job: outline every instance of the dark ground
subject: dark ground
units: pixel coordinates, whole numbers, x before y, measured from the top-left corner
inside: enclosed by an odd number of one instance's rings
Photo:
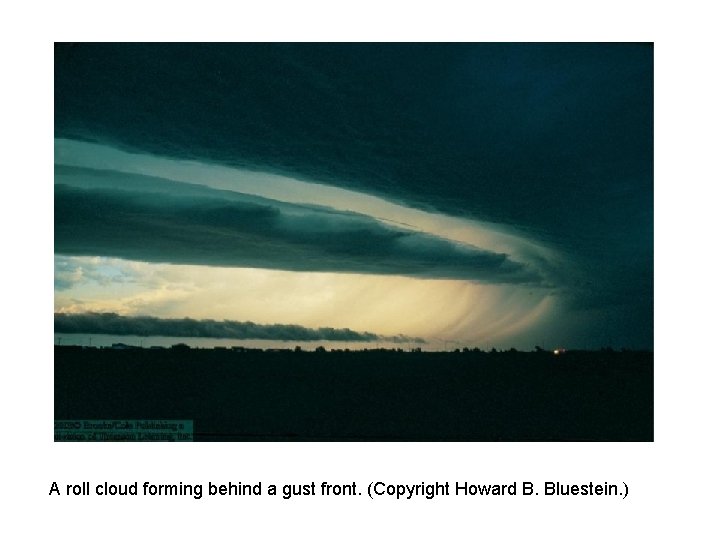
[[[200,349],[176,350],[121,350],[55,347],[55,419],[193,419],[196,441],[299,440],[340,441],[350,440],[465,441],[653,441],[653,353],[643,352],[569,352],[560,356],[535,352],[398,353],[391,351],[345,352],[242,352]]]

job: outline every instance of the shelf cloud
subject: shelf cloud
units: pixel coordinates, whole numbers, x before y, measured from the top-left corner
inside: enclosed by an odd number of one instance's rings
[[[484,250],[378,220],[366,215],[315,206],[292,204],[149,177],[57,166],[56,183],[55,190],[55,252],[68,255],[96,255],[165,263],[280,269],[285,270],[408,275],[429,278],[452,278],[497,283],[541,283],[539,272],[524,263],[512,260],[507,254]]]

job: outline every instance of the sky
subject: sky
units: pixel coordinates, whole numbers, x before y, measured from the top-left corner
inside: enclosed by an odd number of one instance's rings
[[[62,44],[55,46],[55,326],[73,324],[76,331],[97,332],[100,324],[143,324],[143,332],[171,332],[173,320],[190,319],[212,335],[221,330],[207,321],[244,323],[224,327],[228,337],[242,335],[252,322],[255,334],[278,339],[372,339],[422,343],[425,348],[480,347],[653,348],[653,49],[647,44],[251,44],[222,45]]]

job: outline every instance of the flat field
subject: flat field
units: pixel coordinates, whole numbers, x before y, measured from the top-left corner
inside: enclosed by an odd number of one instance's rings
[[[195,441],[311,440],[328,441],[362,440],[379,441],[653,441],[653,354],[649,352],[568,352],[558,356],[545,352],[467,352],[435,353],[382,350],[345,352],[244,351],[204,349],[142,349],[120,350],[71,347],[55,347],[55,419],[82,419],[193,420]]]

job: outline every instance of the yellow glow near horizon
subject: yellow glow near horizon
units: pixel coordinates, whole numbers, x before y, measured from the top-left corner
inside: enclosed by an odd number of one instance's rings
[[[552,298],[529,288],[446,280],[428,280],[399,276],[344,274],[159,264],[92,257],[71,257],[65,258],[84,270],[85,276],[97,273],[98,266],[132,276],[128,281],[115,283],[110,287],[91,279],[84,280],[65,290],[56,290],[54,311],[68,313],[89,311],[176,318],[183,317],[251,321],[261,324],[295,324],[315,328],[324,326],[373,332],[384,335],[404,334],[429,340],[445,340],[470,345],[509,339],[535,325],[553,309]]]

